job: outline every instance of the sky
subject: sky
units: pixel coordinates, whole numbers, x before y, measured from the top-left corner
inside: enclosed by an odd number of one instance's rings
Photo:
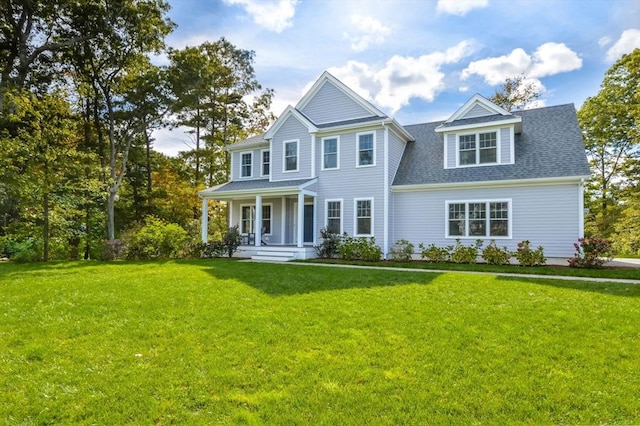
[[[323,72],[327,71],[403,125],[445,120],[476,93],[489,97],[509,78],[522,73],[542,93],[532,108],[571,103],[579,110],[586,98],[597,94],[606,71],[622,55],[640,47],[640,0],[338,0],[170,0],[169,18],[178,26],[167,38],[168,46],[179,49],[224,37],[238,48],[255,51],[254,69],[260,85],[275,90],[272,111],[278,116],[289,104],[294,106]],[[182,129],[165,129],[154,132],[156,150],[172,155],[191,148],[193,139]]]

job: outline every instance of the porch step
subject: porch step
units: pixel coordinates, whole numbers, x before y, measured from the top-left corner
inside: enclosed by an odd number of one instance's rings
[[[277,251],[259,251],[254,255],[250,256],[252,260],[273,261],[284,262],[296,259],[296,253],[288,251]]]

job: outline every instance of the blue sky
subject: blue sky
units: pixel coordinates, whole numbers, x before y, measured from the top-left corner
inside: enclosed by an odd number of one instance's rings
[[[535,106],[573,103],[579,109],[586,98],[597,94],[605,72],[621,55],[640,47],[640,0],[392,0],[378,1],[356,0],[168,0],[172,7],[169,16],[179,27],[166,39],[169,46],[179,49],[224,37],[239,48],[255,51],[255,69],[257,78],[263,87],[275,89],[273,110],[278,116],[289,104],[294,105],[325,69],[404,125],[445,119],[475,93],[490,97],[506,78],[523,73],[543,92]],[[179,129],[174,131],[162,130],[155,133],[156,149],[171,155],[188,148],[189,137]]]

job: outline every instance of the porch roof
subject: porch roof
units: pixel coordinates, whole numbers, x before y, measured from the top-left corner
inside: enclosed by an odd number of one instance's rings
[[[281,181],[271,181],[268,179],[260,179],[237,181],[231,181],[214,187],[208,188],[198,192],[198,195],[202,198],[208,198],[220,200],[231,200],[235,198],[245,198],[248,196],[255,196],[296,194],[300,192],[304,192],[315,195],[314,191],[307,190],[309,186],[317,182],[317,177],[310,179],[304,179]]]

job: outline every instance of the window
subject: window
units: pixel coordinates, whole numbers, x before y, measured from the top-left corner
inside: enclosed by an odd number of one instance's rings
[[[323,159],[322,170],[335,169],[339,168],[338,152],[339,150],[339,139],[335,137],[323,139],[323,143],[322,147],[323,151]]]
[[[467,165],[486,164],[492,164],[497,162],[497,132],[482,133],[463,135],[459,135],[459,149],[458,151],[459,165],[463,166]]]
[[[326,205],[326,229],[331,232],[338,234],[342,234],[342,225],[341,221],[342,211],[342,200],[327,200]]]
[[[252,175],[252,152],[250,152],[240,153],[241,157],[241,177],[251,177]]]
[[[241,205],[241,219],[240,230],[241,234],[255,233],[254,222],[255,224],[255,205]],[[263,234],[267,235],[271,235],[271,224],[272,220],[271,215],[272,204],[263,204],[262,209],[262,224]]]
[[[298,171],[298,141],[284,141],[284,172]]]
[[[372,199],[355,199],[355,215],[356,221],[355,225],[356,235],[364,235],[368,236],[373,235],[372,225],[373,221],[373,211],[372,207],[373,201]]]
[[[374,133],[367,133],[363,134],[357,134],[358,141],[357,150],[358,148],[357,157],[357,166],[360,167],[367,166],[371,166],[375,165],[375,142]]]
[[[447,202],[447,237],[509,237],[509,231],[510,201],[475,201],[471,202]]]
[[[262,153],[262,176],[269,176],[270,172],[270,151],[268,150],[263,150]]]

